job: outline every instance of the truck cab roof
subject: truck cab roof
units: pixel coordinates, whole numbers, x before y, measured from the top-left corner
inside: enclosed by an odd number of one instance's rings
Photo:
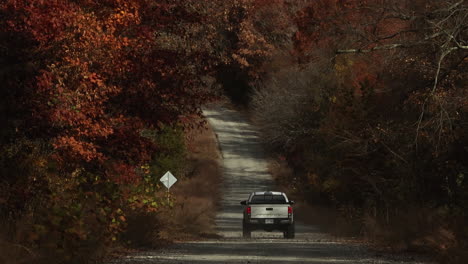
[[[283,192],[269,191],[264,191],[260,192],[254,192],[251,194],[256,195],[281,195],[285,194]]]
[[[289,201],[287,197],[284,192],[264,191],[260,191],[262,192],[254,192],[249,196],[248,203],[251,204],[285,204],[289,203]]]

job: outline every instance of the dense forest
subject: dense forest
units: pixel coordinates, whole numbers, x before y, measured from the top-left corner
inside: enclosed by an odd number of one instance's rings
[[[295,11],[292,19],[295,29],[291,34],[290,55],[278,61],[273,60],[274,71],[270,70],[263,80],[254,86],[251,99],[252,112],[263,133],[266,145],[292,168],[294,172],[280,176],[311,203],[333,206],[353,224],[355,232],[400,248],[410,250],[430,249],[446,256],[455,263],[465,263],[467,258],[468,158],[468,109],[466,104],[468,83],[468,3],[464,1],[347,1],[343,4],[339,1],[311,1]],[[284,66],[285,59],[296,62]]]
[[[0,250],[15,247],[31,257],[27,263],[82,263],[102,253],[98,249],[124,242],[128,216],[138,214],[151,214],[170,206],[158,183],[159,177],[168,169],[181,171],[188,131],[203,126],[201,106],[225,94],[250,111],[270,152],[292,169],[293,173],[284,176],[306,201],[335,208],[355,224],[360,233],[389,240],[398,233],[405,249],[416,247],[434,250],[454,263],[460,262],[468,243],[468,29],[468,3],[463,0],[349,0],[234,0],[230,1],[124,0],[5,0],[0,3],[0,105],[1,113],[0,144],[0,222],[5,228],[0,233]]]

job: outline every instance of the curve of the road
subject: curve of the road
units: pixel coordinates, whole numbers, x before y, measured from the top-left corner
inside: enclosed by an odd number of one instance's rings
[[[283,239],[281,232],[252,232],[252,239],[243,239],[241,231],[242,207],[239,202],[246,199],[252,191],[261,190],[274,190],[273,181],[267,170],[267,163],[259,140],[257,131],[237,112],[221,106],[213,106],[204,110],[204,114],[217,135],[223,159],[224,177],[224,184],[222,189],[223,197],[220,211],[216,217],[217,232],[223,237],[218,239],[180,243],[165,249],[134,254],[123,259],[117,260],[113,263],[165,263],[169,264],[180,263],[267,263],[271,264],[292,263],[377,263],[385,264],[402,263],[412,264],[422,263],[402,257],[384,257],[373,254],[364,247],[343,242],[336,242],[313,226],[297,223],[296,228],[296,239],[290,240]]]

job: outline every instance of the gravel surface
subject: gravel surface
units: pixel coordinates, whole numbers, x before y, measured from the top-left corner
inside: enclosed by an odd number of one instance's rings
[[[216,219],[218,233],[224,238],[204,241],[178,243],[171,247],[160,250],[138,253],[110,262],[114,263],[165,263],[169,264],[182,263],[327,263],[373,263],[377,264],[404,263],[431,263],[418,261],[408,255],[380,255],[367,250],[365,246],[344,242],[337,242],[331,237],[313,226],[296,223],[296,239],[288,240],[283,239],[281,232],[252,232],[252,239],[242,239],[242,207],[239,202],[246,199],[252,191],[263,190],[274,190],[273,180],[267,171],[267,163],[259,141],[257,132],[238,112],[219,106],[213,106],[203,111],[217,135],[223,157],[224,179],[222,208]]]

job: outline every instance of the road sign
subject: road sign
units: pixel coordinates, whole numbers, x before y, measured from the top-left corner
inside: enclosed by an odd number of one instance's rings
[[[160,181],[165,185],[167,189],[171,189],[170,188],[177,180],[172,174],[170,171],[167,171],[160,179]]]

